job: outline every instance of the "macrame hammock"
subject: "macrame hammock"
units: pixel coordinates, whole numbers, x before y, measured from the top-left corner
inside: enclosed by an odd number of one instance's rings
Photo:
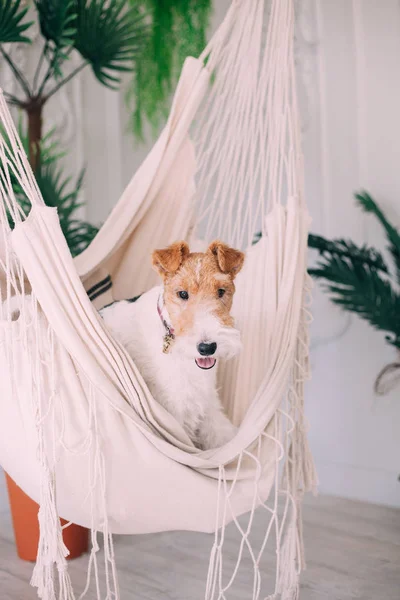
[[[214,532],[205,595],[206,600],[228,598],[244,554],[250,556],[254,569],[252,588],[246,597],[257,599],[263,594],[261,561],[268,542],[276,545],[276,579],[268,598],[295,599],[298,595],[298,576],[303,564],[301,505],[303,492],[315,486],[315,475],[305,433],[303,387],[307,374],[307,297],[306,250],[309,217],[304,203],[302,161],[293,54],[294,1],[234,0],[223,22],[199,59],[186,59],[166,126],[92,244],[73,261],[60,228],[56,210],[45,206],[1,93],[0,114],[3,135],[0,144],[0,368],[0,463],[23,490],[39,503],[40,542],[32,582],[43,600],[74,599],[58,515],[91,529],[92,537],[87,592],[91,578],[97,581],[97,598],[119,598],[112,533],[134,534],[172,530]],[[158,282],[150,263],[151,251],[183,238],[198,247],[216,238],[247,251],[245,265],[238,277],[233,312],[244,346],[239,356],[221,366],[218,374],[222,403],[233,422],[240,426],[236,437],[222,448],[199,452],[173,417],[153,398],[131,358],[106,329],[96,309],[115,300],[134,297]],[[223,564],[224,528],[231,521],[240,534],[235,563]],[[257,550],[250,542],[255,509],[263,510],[263,543]],[[28,215],[23,213],[12,191],[15,177],[32,206]],[[100,595],[98,557],[105,561],[105,596]],[[104,554],[99,551],[98,532],[104,534]],[[259,241],[252,243],[256,231],[262,231]]]

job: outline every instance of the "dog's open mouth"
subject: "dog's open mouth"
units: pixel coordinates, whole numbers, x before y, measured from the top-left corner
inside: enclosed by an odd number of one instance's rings
[[[214,367],[216,363],[216,359],[212,357],[206,357],[202,358],[196,358],[195,361],[198,367],[206,370],[210,369]]]

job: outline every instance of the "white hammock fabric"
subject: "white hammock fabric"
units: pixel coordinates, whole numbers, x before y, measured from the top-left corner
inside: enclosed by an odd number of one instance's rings
[[[268,541],[277,544],[276,582],[269,598],[297,599],[299,573],[303,565],[300,504],[303,492],[315,486],[315,474],[306,438],[302,389],[307,375],[307,291],[306,257],[308,218],[303,195],[302,166],[293,56],[293,0],[274,0],[266,7],[263,0],[236,0],[200,59],[187,58],[165,129],[90,247],[73,261],[64,240],[55,210],[45,207],[1,93],[0,120],[5,133],[0,142],[0,464],[40,506],[40,545],[32,582],[43,600],[74,599],[57,515],[91,528],[93,545],[88,566],[97,582],[97,532],[104,533],[106,599],[119,598],[111,533],[141,533],[180,529],[215,533],[205,594],[207,600],[227,598],[243,552],[249,552],[254,564],[254,585],[248,596],[258,600],[263,592],[260,561]],[[150,252],[180,238],[209,241],[216,237],[247,250],[245,266],[238,277],[233,312],[242,335],[243,349],[239,357],[223,366],[219,373],[222,400],[231,419],[240,426],[237,436],[223,448],[202,452],[195,448],[185,432],[151,394],[131,358],[109,334],[94,307],[141,293],[156,283],[150,264]],[[223,528],[232,519],[243,536],[231,573],[222,572]],[[249,539],[255,508],[265,508],[265,542],[256,553]],[[32,206],[29,216],[22,214],[12,188],[12,178],[17,178]],[[249,511],[248,524],[244,530],[237,517]],[[58,569],[59,597],[53,581],[54,566]],[[255,231],[263,232],[260,241],[250,245]],[[87,295],[88,289],[96,290],[94,304]]]

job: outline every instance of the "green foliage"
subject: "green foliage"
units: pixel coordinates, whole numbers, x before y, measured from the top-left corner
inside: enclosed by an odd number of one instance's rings
[[[44,201],[47,206],[56,208],[62,230],[72,255],[75,256],[86,248],[98,232],[97,227],[77,217],[77,212],[84,205],[80,200],[84,173],[82,170],[75,182],[69,177],[65,176],[60,161],[65,156],[65,152],[61,151],[58,142],[54,140],[54,128],[43,137],[41,144],[41,164],[35,176]],[[32,206],[15,176],[11,171],[10,175],[14,193],[23,212],[27,217]],[[20,120],[18,126],[18,133],[26,152],[30,142]],[[9,217],[10,226],[15,226]]]
[[[32,24],[23,22],[27,11],[21,0],[0,0],[0,51],[26,96],[21,98],[5,91],[6,100],[26,112],[28,120],[30,140],[20,128],[19,132],[39,186],[46,204],[57,208],[61,226],[72,254],[76,255],[88,244],[97,232],[97,228],[77,218],[78,211],[81,206],[79,199],[82,184],[83,172],[74,183],[64,176],[59,160],[61,156],[50,135],[41,140],[41,124],[43,108],[47,100],[83,68],[89,64],[97,78],[102,84],[116,89],[122,71],[134,71],[135,59],[145,42],[147,34],[147,26],[139,1],[128,4],[126,0],[33,0],[44,42],[42,51],[31,84],[1,45],[6,42],[30,42],[22,33]],[[30,204],[15,176],[12,177],[14,192],[23,211],[28,215]],[[74,49],[82,56],[83,62],[67,74],[63,71]],[[56,81],[52,88],[48,83]],[[9,214],[10,225],[13,226],[12,220]]]
[[[319,252],[319,258],[316,265],[308,271],[313,277],[323,280],[325,288],[331,296],[331,300],[345,310],[356,314],[367,321],[376,329],[385,332],[387,341],[400,350],[400,295],[395,281],[381,253],[375,249],[365,245],[359,246],[353,242],[341,239],[327,240],[321,236],[309,235],[309,246]],[[356,195],[357,200],[366,211],[375,214],[383,226],[389,241],[389,250],[394,260],[397,279],[399,275],[400,238],[397,230],[389,223],[381,210],[367,193]]]
[[[24,93],[23,99],[5,91],[7,101],[25,111],[28,119],[30,136],[21,135],[46,205],[57,207],[62,228],[72,253],[77,254],[94,236],[97,229],[89,224],[78,220],[75,215],[80,207],[78,198],[82,180],[82,173],[74,184],[64,176],[58,161],[61,156],[50,135],[40,140],[43,108],[48,99],[87,65],[91,66],[94,74],[100,83],[114,89],[120,84],[122,72],[133,72],[134,79],[127,97],[134,103],[133,128],[137,135],[143,135],[143,118],[148,118],[155,129],[166,113],[167,103],[185,57],[191,54],[196,56],[202,51],[206,41],[206,31],[211,9],[211,0],[33,0],[44,42],[32,83],[28,80],[1,45],[6,42],[30,42],[23,33],[32,25],[24,21],[28,9],[22,0],[0,0],[0,51]],[[79,52],[84,61],[69,73],[64,69],[73,50]],[[14,190],[21,207],[28,213],[30,208],[29,203],[18,183],[13,180]],[[66,191],[72,186],[74,191]]]
[[[41,33],[47,42],[53,42],[55,47],[60,48],[73,45],[77,33],[76,22],[76,0],[35,0],[35,4],[38,14],[40,29]]]
[[[76,21],[75,0],[35,0],[35,5],[37,9],[40,28],[42,34],[46,41],[43,52],[47,59],[50,65],[48,75],[58,78],[62,77],[61,65],[68,57],[68,52],[73,46],[77,31],[76,28]]]
[[[198,56],[206,44],[206,32],[210,17],[212,0],[33,0],[37,13],[41,33],[45,42],[31,86],[1,46],[3,42],[16,41],[21,42],[30,40],[21,34],[32,24],[23,22],[27,9],[21,0],[0,0],[0,51],[6,59],[24,91],[28,102],[6,93],[9,101],[32,113],[28,100],[36,101],[39,96],[42,105],[80,70],[89,64],[98,81],[109,88],[116,89],[121,82],[121,73],[132,72],[133,78],[126,93],[127,102],[132,108],[132,128],[137,137],[143,139],[143,125],[145,119],[149,120],[155,132],[166,116],[172,91],[185,58],[189,55]],[[73,49],[78,51],[83,59],[83,63],[67,75],[64,68]],[[57,84],[47,92],[45,87],[52,78]]]
[[[373,248],[364,245],[360,247],[350,240],[338,239],[331,241],[321,236],[310,234],[308,238],[308,247],[318,250],[321,255],[325,258],[328,256],[333,256],[342,260],[350,260],[355,263],[363,264],[382,272],[388,273],[388,268],[381,253]],[[313,275],[316,269],[309,269],[309,273]]]
[[[168,110],[168,102],[185,58],[190,55],[198,56],[204,48],[206,43],[206,33],[211,12],[212,0],[143,0],[139,0],[143,13],[149,14],[150,20],[150,34],[140,53],[136,62],[137,67],[127,93],[127,103],[134,106],[131,118],[132,129],[139,139],[143,139],[143,129],[144,121],[148,119],[155,133],[167,114]],[[128,0],[131,5],[138,5],[138,0]]]
[[[384,228],[387,239],[389,243],[388,246],[388,250],[392,256],[396,271],[396,277],[399,284],[400,282],[400,235],[396,228],[391,225],[382,211],[377,205],[370,195],[366,191],[355,195],[358,202],[361,207],[365,212],[374,214]]]
[[[137,7],[138,2],[133,2],[127,7],[126,0],[76,0],[76,37],[74,43],[75,48],[79,51],[83,58],[89,62],[96,77],[102,84],[115,89],[121,81],[118,72],[132,71],[135,60],[145,42],[147,35],[147,27],[144,21],[144,16]]]
[[[29,100],[39,95],[44,101],[60,88],[60,84],[48,93],[44,94],[45,84],[52,78],[60,80],[64,77],[63,66],[74,49],[78,51],[84,60],[78,69],[72,75],[85,66],[89,64],[98,80],[104,85],[114,89],[119,85],[121,71],[134,71],[136,58],[142,51],[148,36],[148,28],[145,22],[146,16],[140,7],[141,0],[65,0],[33,0],[37,12],[41,33],[45,41],[42,54],[39,60],[34,78],[32,91],[28,85],[23,86]],[[21,23],[28,9],[23,7],[21,0],[0,0],[0,43],[14,41],[22,42],[30,40],[22,34],[32,23]],[[37,89],[35,89],[43,64],[44,57],[48,65]],[[22,75],[8,56],[9,64],[17,78],[22,79]],[[71,77],[71,73],[60,83],[65,84]],[[25,102],[19,101],[20,106],[24,108]],[[1,53],[5,54],[4,49],[0,47]]]
[[[21,0],[0,0],[0,44],[11,42],[23,42],[30,43],[30,39],[23,34],[32,24],[32,22],[23,22],[23,21],[28,9]]]

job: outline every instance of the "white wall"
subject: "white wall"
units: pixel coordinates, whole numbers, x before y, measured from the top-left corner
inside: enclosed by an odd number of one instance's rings
[[[330,236],[340,235],[382,246],[383,239],[378,227],[355,208],[352,196],[354,190],[366,188],[377,198],[393,220],[400,224],[400,119],[397,112],[400,102],[400,82],[398,71],[400,52],[400,3],[396,0],[300,0],[298,7],[297,56],[306,167],[307,198],[313,219],[312,230]],[[306,405],[310,426],[310,439],[320,478],[320,491],[329,493],[400,506],[400,484],[396,480],[400,469],[400,389],[382,399],[374,398],[373,383],[379,370],[395,356],[385,344],[383,337],[355,318],[349,319],[329,303],[324,295],[315,291],[311,359],[314,379],[308,384]],[[82,163],[85,156],[87,212],[89,218],[98,223],[104,219],[145,154],[146,147],[139,146],[126,132],[126,112],[122,95],[104,90],[87,73],[72,88],[63,100],[68,113],[73,98],[80,108],[76,110],[73,165]],[[217,0],[214,26],[220,20],[229,1]],[[48,117],[58,122],[60,118],[59,102]],[[0,481],[0,510],[3,501]]]
[[[400,6],[397,0],[335,0],[318,0],[310,4],[309,33],[314,43],[314,60],[308,85],[312,85],[310,96],[313,105],[309,125],[305,132],[307,167],[306,176],[310,209],[314,218],[313,230],[331,236],[346,236],[383,247],[383,237],[377,224],[354,207],[352,192],[361,188],[367,189],[381,204],[395,223],[400,224],[400,122],[398,108],[400,104],[400,82],[398,68],[400,52]],[[395,353],[384,343],[383,337],[355,317],[350,320],[317,292],[314,305],[313,344],[312,356],[313,378],[307,390],[307,411],[311,427],[310,438],[320,477],[321,491],[400,506],[400,483],[396,480],[400,469],[400,388],[385,398],[375,398],[373,391],[374,379],[381,368],[395,357]]]

